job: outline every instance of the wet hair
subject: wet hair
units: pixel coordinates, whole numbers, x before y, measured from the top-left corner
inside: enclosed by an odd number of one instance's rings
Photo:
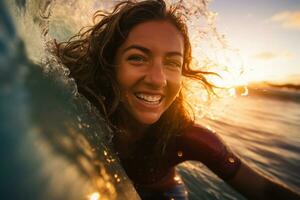
[[[117,125],[118,115],[118,110],[120,106],[120,89],[116,79],[116,70],[115,59],[117,50],[126,40],[130,32],[136,25],[149,21],[158,20],[167,21],[176,27],[183,37],[184,43],[184,58],[182,70],[182,76],[192,79],[199,80],[207,90],[209,94],[213,91],[213,86],[209,83],[205,77],[206,72],[191,69],[191,62],[192,58],[191,45],[189,40],[187,27],[185,23],[183,15],[178,6],[173,6],[167,7],[163,0],[147,0],[138,2],[134,1],[124,1],[116,5],[112,12],[97,11],[94,16],[94,21],[100,20],[91,27],[84,29],[70,39],[69,41],[60,43],[56,45],[56,55],[59,59],[70,71],[70,77],[74,78],[77,84],[79,93],[85,96],[89,101],[95,105],[112,126]],[[176,99],[156,123],[152,125],[149,131],[160,132],[156,147],[160,151],[164,151],[166,145],[171,138],[180,132],[194,121],[194,117],[187,107],[181,90]]]

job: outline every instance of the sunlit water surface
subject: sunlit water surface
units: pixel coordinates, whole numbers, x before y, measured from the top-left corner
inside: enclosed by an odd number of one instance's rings
[[[226,98],[214,103],[210,115],[203,119],[199,119],[199,122],[210,128],[214,129],[224,140],[227,144],[242,160],[246,162],[252,167],[269,177],[286,185],[296,191],[300,192],[300,95],[300,91],[287,91],[283,92],[279,90],[267,95],[262,93],[258,94],[250,92],[249,96],[234,98]],[[190,190],[191,199],[200,199],[204,197],[208,199],[244,199],[240,195],[235,192],[213,174],[204,166],[200,163],[190,162],[179,167]]]

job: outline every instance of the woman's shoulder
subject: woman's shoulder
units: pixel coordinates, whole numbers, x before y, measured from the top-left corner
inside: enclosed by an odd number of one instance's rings
[[[184,129],[183,133],[188,133],[192,132],[194,133],[196,132],[202,134],[200,133],[205,134],[216,134],[214,133],[216,132],[211,129],[210,128],[198,123],[194,123],[188,126],[188,127]]]
[[[231,150],[225,143],[219,135],[214,131],[199,124],[193,124],[193,125],[185,129],[182,133],[178,138],[177,143],[178,148],[182,149],[184,160],[194,160],[199,161],[206,165],[210,169],[220,177],[225,180],[232,178],[237,171],[240,165],[240,160]]]
[[[194,145],[198,147],[207,148],[209,150],[217,152],[222,151],[226,148],[224,142],[218,134],[214,131],[200,124],[192,124],[192,125],[188,127],[180,134],[179,138],[178,138],[181,143],[188,143],[184,145]]]

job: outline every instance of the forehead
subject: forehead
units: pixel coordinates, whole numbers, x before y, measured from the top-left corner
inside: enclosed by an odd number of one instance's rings
[[[133,28],[130,32],[125,42],[122,46],[125,48],[131,45],[140,45],[150,49],[150,50],[167,52],[171,51],[175,51],[179,52],[183,54],[184,48],[183,36],[179,31],[174,25],[167,21],[148,21],[150,22],[145,22],[138,25]]]

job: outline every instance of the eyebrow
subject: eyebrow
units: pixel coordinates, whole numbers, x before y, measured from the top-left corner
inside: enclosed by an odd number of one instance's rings
[[[146,54],[150,55],[151,53],[152,52],[148,49],[142,46],[138,45],[132,45],[128,47],[123,50],[123,53],[132,49],[137,49],[145,53]]]
[[[151,51],[149,49],[139,45],[132,45],[128,47],[123,50],[123,53],[132,49],[137,49],[148,55],[152,55]],[[168,52],[167,51],[166,56],[178,56],[183,57],[182,53],[175,51],[171,51],[173,52]]]

